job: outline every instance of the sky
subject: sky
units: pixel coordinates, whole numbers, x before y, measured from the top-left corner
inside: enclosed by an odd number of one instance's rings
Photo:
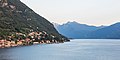
[[[65,23],[69,21],[74,21],[84,24],[99,26],[102,25],[110,25],[117,22],[120,22],[120,0],[20,0],[23,2],[37,13],[42,16],[44,17],[51,22],[55,22],[56,23],[61,24]]]

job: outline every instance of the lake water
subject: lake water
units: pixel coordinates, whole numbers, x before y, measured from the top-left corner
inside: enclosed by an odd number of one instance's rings
[[[0,60],[120,60],[120,40],[110,39],[111,40],[107,39],[73,39],[75,40],[71,40],[71,42],[68,42],[60,44],[48,44],[38,45],[28,46],[20,47],[10,48],[4,49],[0,49]]]

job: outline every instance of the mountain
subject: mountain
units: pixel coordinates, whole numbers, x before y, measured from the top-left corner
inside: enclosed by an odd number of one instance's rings
[[[67,38],[59,34],[54,27],[53,24],[52,24],[47,20],[43,17],[34,12],[34,11],[27,6],[19,0],[0,0],[0,36],[4,36],[3,35],[5,36],[15,32],[27,33],[26,34],[32,31],[45,31],[49,34],[55,35],[56,36],[60,38],[64,38],[67,39]]]
[[[74,21],[75,22],[68,22],[65,24],[61,25],[57,25],[56,30],[57,28],[58,32],[65,36],[69,38],[85,38],[87,34],[98,29],[103,28],[103,27],[90,26],[85,24],[80,24]]]
[[[107,27],[100,29],[97,30],[92,32],[89,34],[90,38],[95,38],[108,39],[120,39],[120,23],[118,23],[120,22],[116,23]]]
[[[82,24],[75,22],[70,22],[66,23],[62,25],[57,25],[56,29],[60,32],[58,33],[60,33],[65,36],[69,38],[74,38],[89,39],[120,39],[120,22],[114,24],[109,26],[98,26],[100,27],[85,25],[87,24]]]
[[[61,25],[58,24],[53,22],[52,23],[56,29],[57,30],[58,30],[57,27]]]

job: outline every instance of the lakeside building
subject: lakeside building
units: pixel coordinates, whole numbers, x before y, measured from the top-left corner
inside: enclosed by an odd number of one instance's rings
[[[17,33],[13,34],[10,36],[9,36],[5,39],[0,40],[0,48],[6,48],[11,47],[22,46],[27,45],[40,44],[47,44],[58,43],[62,43],[65,41],[63,40],[59,40],[61,41],[57,40],[56,36],[48,34],[46,33],[48,32],[43,31],[41,32],[32,32],[27,35],[26,35],[22,33]]]

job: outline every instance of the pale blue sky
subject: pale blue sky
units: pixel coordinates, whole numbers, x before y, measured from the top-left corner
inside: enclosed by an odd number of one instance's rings
[[[51,22],[55,22],[60,24],[64,23],[68,21],[76,21],[80,23],[86,24],[99,26],[100,25],[109,25],[114,23],[120,21],[120,0],[20,0],[26,4],[36,12],[47,19]]]

